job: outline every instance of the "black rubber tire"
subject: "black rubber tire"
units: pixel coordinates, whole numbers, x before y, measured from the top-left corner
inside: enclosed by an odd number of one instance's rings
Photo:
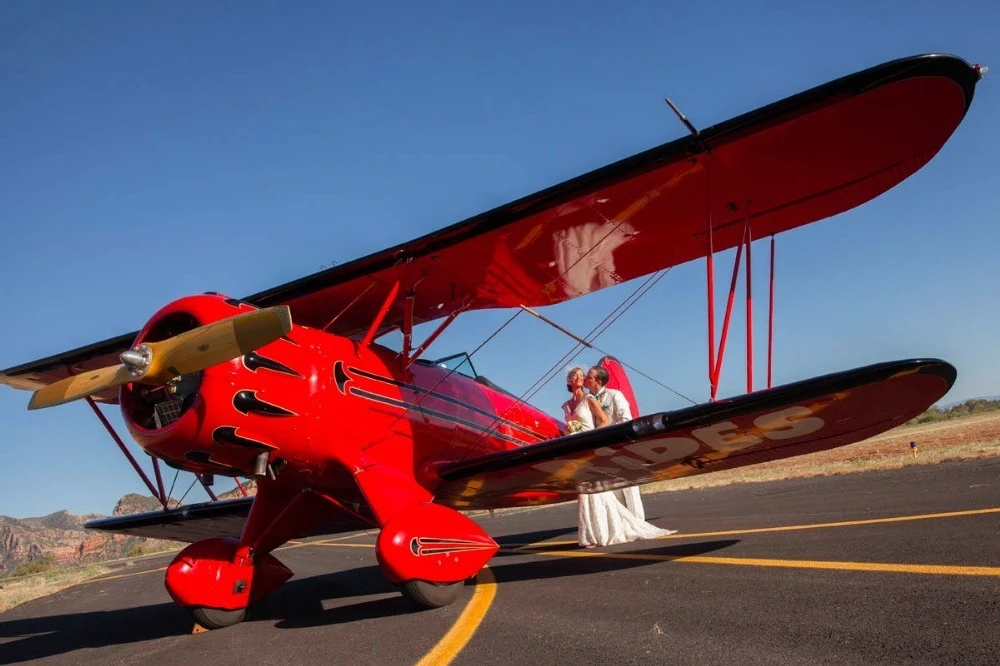
[[[402,589],[404,596],[420,607],[427,608],[437,608],[449,605],[456,601],[460,595],[464,585],[464,581],[442,584],[418,580],[413,580],[403,584]]]
[[[197,623],[207,629],[219,629],[229,627],[239,623],[244,620],[246,613],[246,609],[230,610],[225,610],[201,607],[190,609]]]

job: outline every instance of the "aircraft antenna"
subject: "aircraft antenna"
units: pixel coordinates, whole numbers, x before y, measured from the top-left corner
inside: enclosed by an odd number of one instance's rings
[[[698,129],[694,127],[692,123],[688,119],[669,98],[665,97],[664,99],[667,104],[685,126],[694,138],[700,139],[700,134]]]

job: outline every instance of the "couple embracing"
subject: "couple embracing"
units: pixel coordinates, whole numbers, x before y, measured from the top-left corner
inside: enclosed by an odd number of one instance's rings
[[[676,531],[659,529],[646,521],[638,487],[632,486],[624,489],[579,495],[579,544],[584,547],[603,546],[668,535]],[[631,420],[632,416],[628,400],[621,391],[607,387],[609,372],[601,366],[595,366],[585,373],[582,368],[576,367],[570,370],[567,376],[567,388],[572,395],[570,399],[562,405],[568,433],[574,433]]]

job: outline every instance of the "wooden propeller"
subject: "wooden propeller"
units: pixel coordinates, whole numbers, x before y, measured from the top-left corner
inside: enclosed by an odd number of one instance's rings
[[[176,377],[199,371],[244,355],[276,340],[290,331],[292,326],[291,315],[288,306],[278,306],[238,315],[199,327],[159,342],[142,343],[134,349],[121,353],[121,365],[105,367],[61,380],[35,391],[28,405],[29,410],[54,406],[99,393],[107,389],[133,382],[149,385],[161,385]]]

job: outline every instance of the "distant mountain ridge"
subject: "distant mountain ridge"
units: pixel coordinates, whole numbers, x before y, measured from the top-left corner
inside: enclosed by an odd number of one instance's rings
[[[12,573],[19,564],[49,555],[62,564],[90,563],[130,556],[143,552],[162,549],[172,542],[84,529],[84,523],[104,516],[100,514],[74,515],[65,509],[42,517],[18,519],[0,515],[0,576]],[[129,515],[159,510],[163,507],[155,497],[131,493],[119,498],[111,516]],[[243,496],[237,489],[219,495],[219,499],[228,499]],[[255,482],[243,483],[251,495],[256,491]],[[172,507],[179,506],[175,499],[168,503]]]
[[[87,531],[83,527],[84,523],[100,516],[94,515],[76,516],[64,510],[38,518],[16,519],[0,515],[0,573],[11,571],[21,562],[35,559],[45,555],[51,555],[59,561],[66,563],[77,561],[94,561],[109,551],[107,540],[103,535]]]

